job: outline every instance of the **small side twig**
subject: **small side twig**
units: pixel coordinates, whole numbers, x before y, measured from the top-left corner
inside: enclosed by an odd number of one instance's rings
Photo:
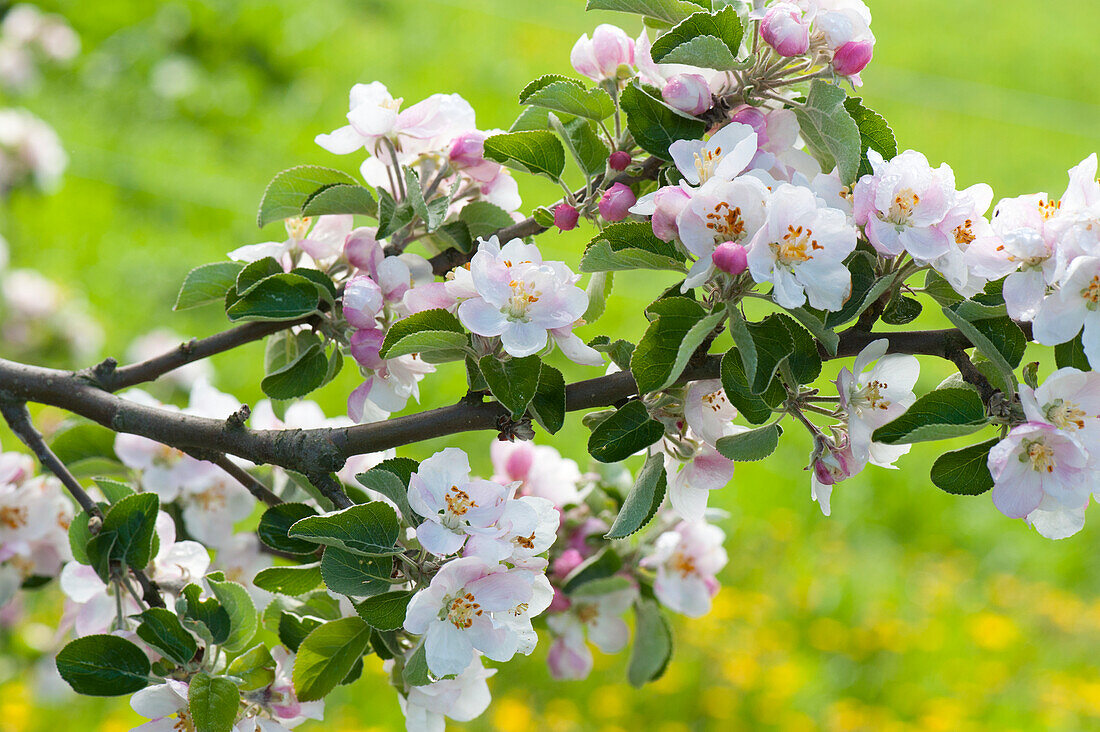
[[[261,482],[261,481],[228,458],[225,454],[221,454],[210,461],[219,467],[242,485],[258,500],[269,506],[274,506],[284,502]]]
[[[985,403],[989,404],[996,390],[962,349],[952,349],[947,351],[946,356],[958,368],[963,380],[975,387]]]
[[[339,481],[330,474],[324,473],[325,474],[313,475],[308,476],[310,481],[316,486],[323,496],[330,500],[338,510],[345,509],[355,505],[344,490]]]

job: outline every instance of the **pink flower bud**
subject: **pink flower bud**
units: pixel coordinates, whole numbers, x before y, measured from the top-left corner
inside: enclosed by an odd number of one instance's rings
[[[770,7],[760,25],[761,37],[780,55],[786,57],[795,57],[806,53],[809,48],[809,24],[804,20],[801,9],[791,3],[781,2]]]
[[[636,203],[636,196],[630,188],[622,183],[616,183],[605,192],[598,205],[601,216],[609,222],[616,222],[624,220],[627,216],[631,207]]]
[[[344,243],[344,255],[353,266],[360,270],[367,272],[373,272],[384,257],[382,245],[375,239],[376,229],[367,227],[359,227],[351,232],[347,237]]]
[[[617,171],[622,171],[626,169],[632,161],[632,157],[628,152],[619,150],[611,153],[608,161],[610,169]]]
[[[563,612],[571,607],[571,602],[565,594],[558,588],[554,588],[554,594],[550,605],[548,606],[547,611],[551,613]]]
[[[734,276],[739,275],[747,269],[747,251],[745,247],[735,242],[727,241],[717,246],[712,256],[712,260],[715,266],[720,270]]]
[[[680,213],[690,201],[689,195],[680,186],[667,186],[657,191],[654,198],[656,209],[652,216],[652,225],[654,234],[665,242],[678,238],[678,231],[677,220]]]
[[[385,334],[380,328],[359,329],[353,333],[349,340],[351,354],[357,363],[368,369],[378,369],[383,363],[379,356],[379,351],[384,339]]]
[[[484,162],[484,141],[487,137],[487,133],[475,130],[460,133],[452,143],[448,158],[454,166],[459,168],[468,167],[474,167]]]
[[[375,318],[383,307],[383,297],[381,289],[377,283],[368,276],[356,276],[346,283],[342,301],[344,317],[354,328],[374,328],[376,324]]]
[[[705,78],[697,74],[677,74],[668,80],[661,92],[664,100],[674,108],[693,115],[701,114],[712,107],[712,98],[708,83]]]
[[[565,550],[554,562],[552,568],[553,573],[560,578],[564,578],[574,569],[584,562],[584,556],[576,549],[571,548]]]
[[[570,55],[571,64],[578,73],[596,81],[616,79],[621,65],[634,66],[634,42],[621,28],[607,24],[602,24],[594,30],[591,41],[586,33],[575,44]]]
[[[852,457],[850,447],[840,448],[826,446],[825,451],[814,461],[813,468],[817,480],[824,485],[833,485],[850,477],[853,473],[854,461]]]
[[[873,41],[867,40],[859,40],[846,43],[836,50],[833,61],[833,69],[842,76],[852,76],[860,73],[869,63],[873,57]]]
[[[561,231],[569,231],[576,227],[579,219],[579,211],[574,207],[566,203],[562,203],[554,206],[554,225]]]
[[[748,105],[742,105],[734,110],[731,116],[731,121],[748,125],[752,127],[757,134],[758,147],[762,148],[768,143],[769,139],[767,131],[767,115],[759,108]]]

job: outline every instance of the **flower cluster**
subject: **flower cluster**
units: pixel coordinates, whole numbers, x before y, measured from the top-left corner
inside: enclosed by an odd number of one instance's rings
[[[1056,370],[1037,389],[1023,384],[1020,388],[1020,397],[1026,421],[1016,426],[989,452],[988,465],[994,481],[992,496],[994,504],[1005,516],[1024,519],[1046,537],[1059,540],[1077,533],[1084,526],[1084,512],[1090,497],[1100,483],[1100,374],[1067,367]]]

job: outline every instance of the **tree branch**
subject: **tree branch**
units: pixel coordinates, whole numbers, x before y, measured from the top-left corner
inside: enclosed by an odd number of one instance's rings
[[[224,471],[236,480],[243,486],[258,500],[269,506],[274,506],[284,502],[256,477],[236,464],[225,455],[221,454],[214,459],[209,461],[217,465]]]

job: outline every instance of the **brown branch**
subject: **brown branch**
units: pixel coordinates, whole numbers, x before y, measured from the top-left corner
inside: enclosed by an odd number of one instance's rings
[[[24,402],[2,398],[0,402],[0,412],[12,430],[35,455],[43,466],[57,477],[78,503],[88,514],[102,522],[103,514],[97,503],[93,500],[59,458],[54,454],[35,427]],[[150,606],[165,607],[165,603],[155,582],[148,578],[140,568],[130,567],[131,572],[143,590],[144,601]]]
[[[256,477],[232,461],[226,455],[222,454],[209,461],[217,465],[224,471],[236,480],[243,486],[258,500],[269,506],[274,506],[284,502]]]

